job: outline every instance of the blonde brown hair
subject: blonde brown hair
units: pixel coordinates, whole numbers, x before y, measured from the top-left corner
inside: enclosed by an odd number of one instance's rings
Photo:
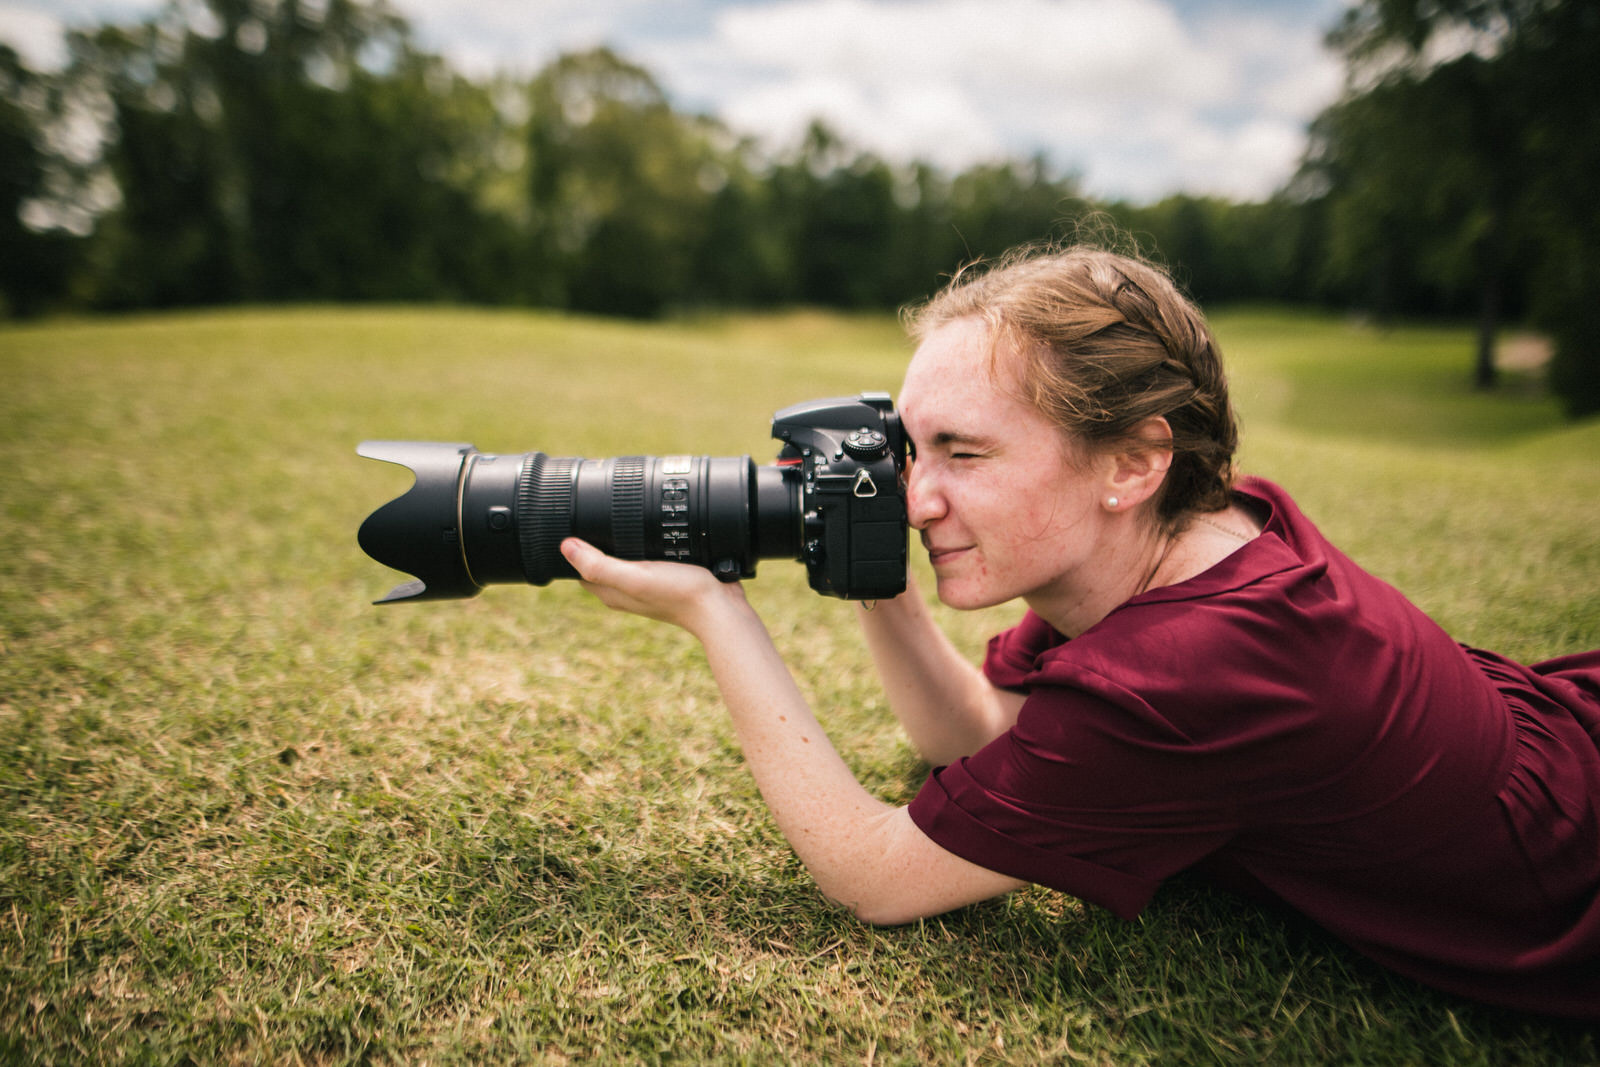
[[[1088,245],[1030,246],[1012,251],[993,265],[966,267],[939,294],[907,314],[908,329],[918,341],[941,325],[975,316],[989,326],[992,358],[1003,350],[1019,353],[1016,377],[1022,398],[1059,426],[1074,443],[1099,452],[1146,447],[1134,430],[1149,417],[1163,416],[1171,427],[1173,459],[1157,502],[1157,519],[1168,528],[1177,527],[1188,512],[1221,510],[1229,505],[1238,433],[1218,349],[1202,314],[1164,270],[1140,258]]]

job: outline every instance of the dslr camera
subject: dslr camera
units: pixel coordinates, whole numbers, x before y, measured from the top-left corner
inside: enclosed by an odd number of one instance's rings
[[[527,582],[536,585],[578,576],[558,550],[564,537],[578,537],[619,558],[681,561],[706,567],[725,582],[754,577],[758,559],[789,557],[805,564],[810,588],[827,595],[864,601],[892,597],[905,589],[908,539],[904,477],[906,443],[898,416],[887,393],[863,393],[859,397],[822,399],[787,407],[773,415],[772,436],[783,443],[775,464],[757,466],[750,457],[636,456],[596,459],[531,452],[499,455],[480,452],[469,443],[366,441],[357,448],[361,456],[403,465],[416,475],[412,489],[373,512],[359,528],[359,546],[376,561],[415,576],[375,603],[473,597],[491,583]]]

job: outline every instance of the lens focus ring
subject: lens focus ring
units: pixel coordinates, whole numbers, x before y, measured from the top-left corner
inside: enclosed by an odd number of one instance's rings
[[[628,456],[615,459],[611,482],[611,527],[615,556],[626,559],[645,559],[644,499],[645,464],[648,457]]]
[[[552,457],[535,452],[524,467],[517,486],[517,523],[524,570],[529,583],[542,585],[556,577],[576,577],[576,572],[559,552],[560,541],[572,532],[576,470],[581,457]]]

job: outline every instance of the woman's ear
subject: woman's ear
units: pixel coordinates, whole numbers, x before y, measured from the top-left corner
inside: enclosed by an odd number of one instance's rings
[[[1112,510],[1123,511],[1154,497],[1159,491],[1173,459],[1171,426],[1163,416],[1153,416],[1144,420],[1135,427],[1127,444],[1108,456],[1106,500],[1115,499],[1118,503]]]

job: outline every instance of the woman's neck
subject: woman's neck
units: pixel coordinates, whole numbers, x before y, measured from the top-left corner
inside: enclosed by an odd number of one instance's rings
[[[1261,532],[1259,523],[1246,511],[1236,505],[1220,512],[1189,514],[1173,529],[1141,526],[1142,533],[1120,535],[1094,556],[1088,569],[1056,589],[1026,598],[1031,609],[1060,632],[1072,638],[1089,629],[1122,604],[1148,590],[1179,584],[1202,574],[1253,540]]]

